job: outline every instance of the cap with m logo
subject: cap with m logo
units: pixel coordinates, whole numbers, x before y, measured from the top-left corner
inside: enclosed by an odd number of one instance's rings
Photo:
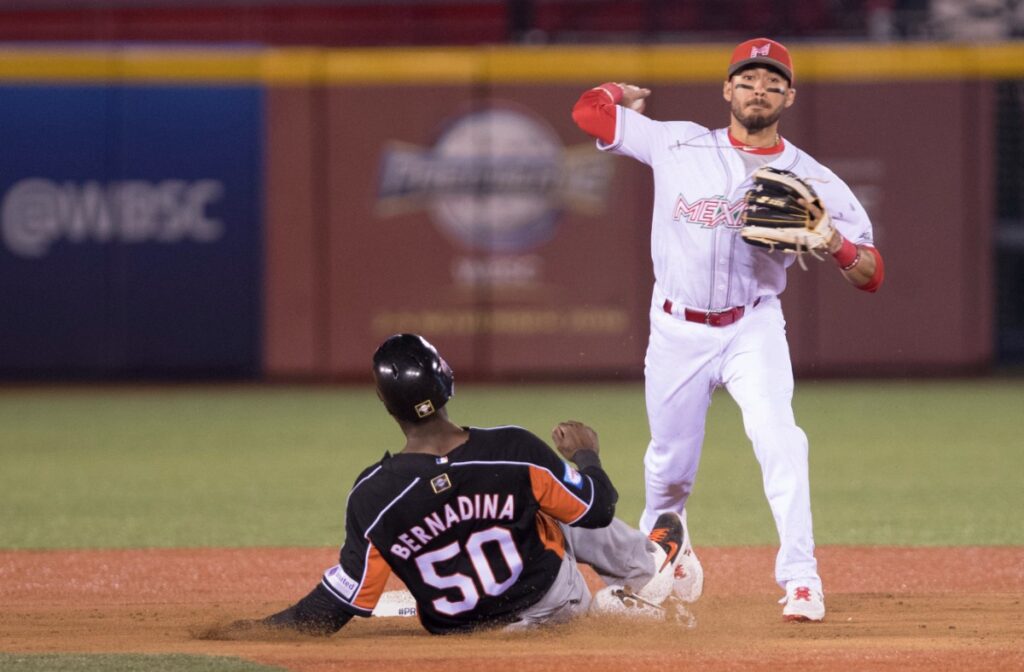
[[[795,83],[791,57],[786,47],[776,41],[766,38],[756,38],[739,44],[733,51],[728,70],[727,77],[731,77],[740,70],[753,65],[762,65],[779,71],[789,82],[791,86]]]

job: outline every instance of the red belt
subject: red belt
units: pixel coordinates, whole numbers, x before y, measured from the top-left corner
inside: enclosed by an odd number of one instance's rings
[[[746,311],[744,305],[718,311],[699,311],[685,308],[683,316],[687,321],[704,324],[714,327],[722,327],[730,325],[740,320]],[[663,305],[663,309],[667,314],[672,314],[673,303],[670,299],[666,299]],[[763,297],[758,297],[751,306],[755,307],[760,303]]]

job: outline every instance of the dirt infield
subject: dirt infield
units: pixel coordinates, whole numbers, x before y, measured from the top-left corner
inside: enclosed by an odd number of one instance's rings
[[[731,670],[970,670],[1024,669],[1024,547],[956,548],[825,547],[818,550],[830,613],[823,624],[789,624],[781,621],[780,592],[771,579],[772,548],[698,548],[706,571],[706,595],[694,608],[699,626],[689,631],[666,625],[644,625],[612,619],[585,619],[572,625],[526,634],[487,633],[432,638],[412,619],[357,619],[338,635],[325,639],[280,635],[264,641],[213,641],[201,637],[212,626],[242,617],[257,617],[286,606],[314,586],[322,570],[335,562],[335,549],[194,549],[103,551],[0,552],[0,652],[174,652],[234,656],[300,671],[414,669],[419,672],[488,670],[545,671],[583,668],[591,672],[670,669]]]

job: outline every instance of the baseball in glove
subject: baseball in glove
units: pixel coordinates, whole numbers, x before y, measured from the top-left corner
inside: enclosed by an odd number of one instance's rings
[[[745,195],[746,206],[741,216],[743,226],[740,233],[745,242],[752,245],[801,255],[807,252],[820,259],[819,252],[827,249],[828,244],[835,232],[829,216],[815,191],[806,181],[789,171],[763,167],[756,171],[753,177],[754,185]]]

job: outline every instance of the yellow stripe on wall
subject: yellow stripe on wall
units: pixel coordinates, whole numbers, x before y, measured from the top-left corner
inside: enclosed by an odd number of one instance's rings
[[[62,51],[4,50],[0,53],[0,79],[10,81],[49,81],[57,79],[75,81],[83,81],[105,80],[111,78],[116,67],[113,61],[116,57],[116,52],[105,52],[71,53]]]
[[[916,44],[881,48],[865,46],[820,46],[805,50],[793,49],[794,67],[805,70],[807,79],[815,81],[867,81],[1018,77],[1024,75],[1024,44],[1009,44],[973,46],[932,44]]]
[[[255,83],[261,80],[261,57],[259,52],[130,48],[88,49],[9,49],[0,49],[0,81],[31,83],[67,82],[82,83],[134,82],[139,81],[197,83],[208,82],[231,83]]]
[[[714,45],[582,47],[482,47],[403,49],[330,49],[308,48],[266,49],[76,48],[0,48],[0,82],[43,83],[55,82],[92,83],[211,83],[256,85],[381,84],[465,85],[480,82],[509,83],[583,83],[630,80],[639,83],[721,82],[732,45]],[[797,81],[882,81],[973,78],[1024,78],[1024,43],[1004,43],[980,45],[924,44],[875,45],[871,44],[806,45],[797,43],[791,46]]]

